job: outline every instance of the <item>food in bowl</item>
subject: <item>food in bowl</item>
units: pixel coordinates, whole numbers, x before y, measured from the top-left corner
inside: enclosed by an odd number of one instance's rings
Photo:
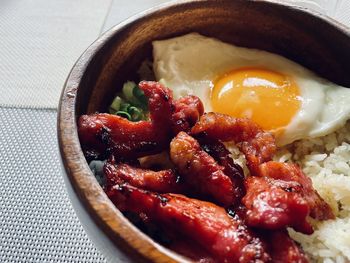
[[[157,41],[153,42],[154,62],[154,71],[157,79],[171,88],[176,99],[189,94],[195,94],[201,99],[207,112],[215,111],[233,116],[250,118],[264,129],[274,132],[278,146],[289,144],[296,140],[323,136],[332,132],[344,125],[350,114],[350,89],[343,87],[322,79],[303,67],[281,56],[264,51],[234,46],[215,39],[194,33],[166,40]]]
[[[347,250],[341,247],[337,255],[332,255],[332,247],[324,242],[322,251],[318,250],[318,231],[326,224],[343,230],[340,220],[348,217],[346,206],[335,207],[333,202],[345,205],[350,191],[343,188],[340,197],[324,191],[327,186],[314,187],[308,173],[310,167],[303,162],[291,163],[308,157],[322,169],[321,162],[328,156],[321,157],[310,151],[302,153],[293,150],[293,146],[317,139],[308,139],[285,145],[297,139],[323,135],[345,124],[349,115],[346,108],[338,114],[335,123],[324,111],[312,111],[314,123],[306,122],[308,111],[303,105],[322,98],[334,106],[334,96],[341,97],[346,102],[347,89],[328,83],[292,62],[266,52],[246,50],[246,55],[229,57],[233,46],[221,48],[224,43],[195,34],[154,43],[154,68],[158,82],[140,82],[139,89],[127,82],[123,91],[111,105],[111,111],[117,115],[102,113],[81,116],[79,120],[79,138],[88,161],[96,159],[106,160],[103,169],[104,177],[103,188],[114,204],[132,221],[162,244],[194,260],[214,262],[249,262],[253,261],[306,262],[308,259],[303,250],[307,251],[309,258],[317,260],[328,258],[346,260]],[[212,50],[205,46],[198,58],[189,60],[189,65],[197,60],[203,71],[196,72],[196,63],[186,72],[187,63],[176,58],[177,53],[183,58],[192,53],[181,52],[188,47],[196,46],[202,40],[213,44],[216,50],[222,50],[231,63],[217,71],[210,65],[221,61],[205,56]],[[284,96],[287,96],[288,110],[292,109],[286,123],[283,114],[278,119],[280,126],[275,123],[266,128],[262,117],[253,118],[261,112],[267,121],[284,106]],[[229,89],[248,90],[248,99],[236,107],[241,110],[226,112],[230,99],[233,103],[242,97],[233,97]],[[306,97],[304,83],[310,83],[311,89],[319,90],[315,97]],[[274,98],[266,99],[264,90],[273,89]],[[294,138],[290,125],[307,132],[300,132]],[[182,43],[181,39],[196,39],[190,46]],[[272,111],[263,112],[271,103],[276,104]],[[321,119],[329,120],[323,128],[318,125]],[[166,50],[173,52],[174,56],[167,59]],[[223,77],[209,76],[208,70]],[[302,120],[292,124],[297,116],[302,116]],[[302,244],[302,249],[289,235]],[[321,154],[331,155],[328,149]],[[250,101],[258,105],[250,108]],[[330,256],[323,256],[328,248]],[[270,65],[276,64],[275,69],[263,64]],[[173,88],[173,92],[160,83]],[[322,140],[319,147],[314,149],[323,149]],[[313,170],[311,179],[316,177]],[[261,61],[255,59],[262,56]],[[220,92],[224,97],[222,102]]]

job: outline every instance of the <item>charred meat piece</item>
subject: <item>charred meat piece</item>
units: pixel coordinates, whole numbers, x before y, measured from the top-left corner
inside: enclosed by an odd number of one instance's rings
[[[79,119],[78,130],[79,136],[85,155],[91,151],[97,152],[99,157],[101,155],[105,158],[112,154],[114,155],[116,159],[124,159],[135,158],[154,153],[160,152],[166,146],[167,142],[166,136],[160,137],[154,132],[154,127],[151,122],[146,121],[134,122],[129,121],[126,119],[116,115],[106,114],[94,114],[92,115],[82,115]]]
[[[238,203],[245,193],[244,185],[243,181],[244,179],[244,175],[242,167],[235,163],[231,157],[229,152],[226,148],[224,144],[219,141],[215,139],[211,139],[205,136],[201,136],[198,139],[202,149],[214,158],[218,163],[220,165],[224,167],[224,173],[229,176],[233,184],[234,188],[234,194]]]
[[[203,150],[201,148],[199,144],[195,139],[184,132],[180,132],[170,143],[170,157],[175,166],[187,185],[193,188],[194,191],[203,196],[212,198],[216,202],[225,206],[229,206],[236,202],[237,196],[234,195],[234,191],[235,187],[229,177],[224,172],[224,167],[219,165],[213,158]]]
[[[322,199],[314,188],[313,188],[311,179],[304,174],[298,165],[290,163],[285,163],[275,162],[271,161],[260,165],[259,170],[260,168],[259,175],[264,176],[271,178],[278,179],[290,182],[292,181],[297,182],[302,186],[301,190],[304,198],[307,202],[310,208],[310,216],[316,219],[321,220],[334,219],[334,215],[329,205]]]
[[[271,257],[273,263],[305,263],[310,262],[304,252],[299,245],[294,242],[289,236],[287,230],[282,230],[280,231],[270,231],[265,233],[263,239],[268,245],[268,250]]]
[[[157,82],[147,81],[143,81],[138,84],[140,88],[148,99],[148,106],[150,114],[150,118],[153,125],[155,129],[154,132],[162,137],[166,137],[171,135],[171,117],[173,113],[174,109],[173,100],[173,95],[171,90],[165,87]]]
[[[172,194],[157,194],[134,187],[127,184],[116,185],[106,190],[107,195],[121,211],[127,211],[146,215],[152,221],[169,228],[174,228],[183,235],[196,242],[205,249],[219,262],[265,262],[269,260],[268,254],[264,251],[264,247],[260,240],[252,234],[240,220],[236,218],[230,217],[224,209],[211,203],[188,198],[182,195]]]
[[[102,154],[107,152],[107,155],[113,154],[116,159],[126,159],[135,158],[160,152],[167,147],[171,137],[171,117],[173,109],[172,96],[172,91],[155,82],[142,82],[138,84],[148,98],[151,121],[146,121],[132,122],[116,115],[104,114],[82,115],[79,120],[78,125],[78,130],[80,141],[85,152],[89,152],[93,151]]]
[[[276,230],[282,229],[288,227],[292,227],[297,231],[307,234],[311,234],[313,231],[312,226],[305,220],[309,214],[309,206],[302,194],[302,185],[293,181],[288,182],[281,180],[277,180],[266,177],[248,177],[245,181],[245,185],[247,193],[243,198],[242,201],[246,208],[245,221],[248,226],[265,229]]]
[[[191,128],[199,119],[203,115],[204,111],[204,107],[200,99],[197,96],[189,95],[176,100],[174,103],[175,110],[172,116],[173,127],[172,127],[174,135],[175,135],[181,131],[189,132]]]
[[[149,98],[148,102],[151,120],[156,129],[156,133],[166,134],[171,135],[171,134],[176,135],[178,132],[183,131],[189,132],[192,126],[197,122],[204,112],[204,108],[202,102],[197,96],[189,95],[181,98],[177,100],[173,100],[173,96],[171,90],[163,86],[158,82],[142,81],[139,85],[140,89],[144,91],[145,96]]]
[[[143,81],[138,85],[148,99],[148,105],[150,113],[150,121],[146,121],[132,122],[118,116],[107,114],[101,114],[83,115],[79,118],[78,125],[78,131],[81,144],[85,155],[88,159],[107,158],[112,154],[117,160],[127,160],[131,158],[136,158],[152,154],[158,153],[167,148],[172,136],[182,129],[188,131],[203,113],[203,106],[199,98],[195,96],[188,96],[173,102],[172,91],[157,82]]]
[[[255,123],[248,119],[240,118],[236,118],[223,114],[210,112],[210,113],[204,114],[191,130],[191,134],[196,134],[205,133],[208,137],[224,141],[234,141],[239,146],[240,150],[244,153],[247,160],[247,165],[252,175],[256,175],[258,172],[258,167],[260,164],[271,160],[276,150],[275,137],[271,134],[264,131]]]
[[[155,191],[155,192],[164,193],[168,192],[177,193],[183,192],[183,185],[180,184],[178,177],[173,170],[169,169],[168,170],[154,171],[140,168],[136,168],[127,164],[118,164],[116,165],[110,162],[106,162],[104,166],[104,172],[107,181],[107,185],[113,186],[122,182],[126,182],[133,186],[146,190]]]

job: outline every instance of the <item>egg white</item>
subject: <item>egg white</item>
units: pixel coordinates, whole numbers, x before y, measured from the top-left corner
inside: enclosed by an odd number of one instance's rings
[[[260,50],[244,48],[225,43],[216,39],[206,37],[196,33],[186,35],[166,40],[153,42],[154,73],[157,79],[173,90],[175,99],[188,95],[196,95],[202,100],[206,112],[212,111],[210,96],[211,89],[215,78],[229,71],[245,67],[265,68],[292,77],[300,90],[301,107],[286,128],[284,133],[277,138],[277,144],[281,146],[299,139],[322,136],[330,133],[343,126],[350,117],[350,89],[342,87],[321,78],[300,65],[279,55]],[[266,118],[273,118],[273,116],[266,116]]]

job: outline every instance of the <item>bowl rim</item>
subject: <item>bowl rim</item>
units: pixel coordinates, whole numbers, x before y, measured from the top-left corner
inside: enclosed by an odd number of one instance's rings
[[[129,25],[135,23],[140,20],[164,11],[175,6],[179,6],[191,3],[205,3],[213,0],[174,0],[148,9],[132,16],[109,29],[95,40],[82,54],[78,59],[72,68],[66,80],[62,91],[58,108],[57,127],[57,135],[61,159],[65,170],[65,174],[79,200],[98,228],[115,244],[126,250],[131,258],[145,261],[166,262],[188,261],[181,256],[158,244],[128,221],[109,199],[100,186],[89,167],[82,152],[77,132],[76,109],[77,101],[76,99],[80,81],[83,77],[88,66],[94,57],[113,36],[124,29]],[[299,11],[322,20],[332,26],[337,30],[350,37],[350,28],[326,15],[292,3],[287,3],[282,0],[244,0],[251,2],[261,2]]]

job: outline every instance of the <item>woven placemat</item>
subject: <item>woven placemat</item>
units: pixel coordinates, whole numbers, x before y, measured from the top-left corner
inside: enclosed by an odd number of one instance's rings
[[[0,80],[0,106],[7,106],[39,108],[57,108],[60,94],[66,78],[75,62],[83,52],[100,34],[112,0],[61,0],[57,1],[39,0],[32,1],[24,0],[6,0],[0,2]]]
[[[106,262],[88,238],[81,225],[72,207],[65,188],[59,158],[56,131],[56,111],[44,110],[12,109],[0,108],[0,177],[0,262],[96,262]]]

